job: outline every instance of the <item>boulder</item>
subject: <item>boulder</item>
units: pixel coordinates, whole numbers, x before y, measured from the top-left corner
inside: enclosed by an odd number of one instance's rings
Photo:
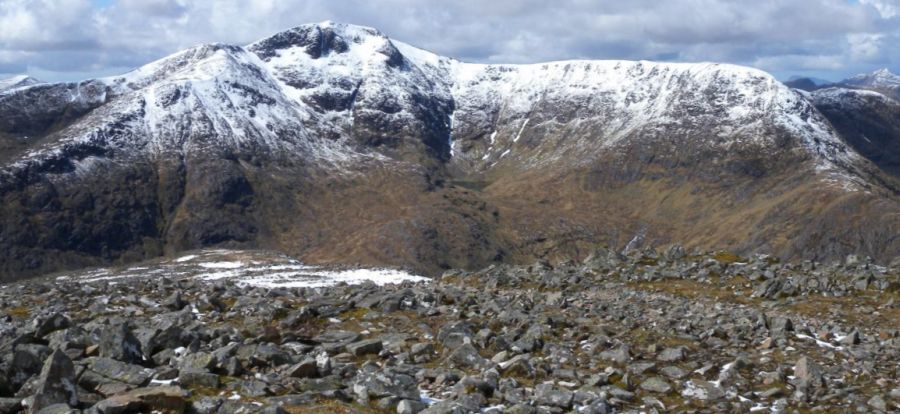
[[[55,313],[46,318],[35,320],[35,332],[34,334],[36,338],[43,338],[53,332],[64,329],[69,328],[71,323],[69,319],[60,313]]]
[[[662,378],[653,376],[645,380],[640,384],[640,388],[647,391],[662,394],[668,393],[672,390],[672,386]]]
[[[140,342],[133,334],[126,324],[120,324],[103,330],[99,344],[99,356],[129,363],[139,363],[143,362],[143,355]]]
[[[114,381],[128,384],[137,387],[146,386],[154,376],[155,370],[136,365],[123,362],[108,358],[93,357],[86,360],[87,369],[81,376],[79,380],[79,384],[91,388],[95,388],[101,384]]]
[[[564,409],[569,409],[573,403],[574,393],[570,391],[561,388],[557,388],[549,384],[540,384],[535,387],[534,393],[535,397],[535,402],[540,405],[556,407]]]
[[[141,388],[108,398],[97,403],[93,408],[100,414],[117,414],[140,413],[159,412],[173,414],[182,414],[185,410],[189,393],[181,388],[172,386],[159,386],[161,387]]]
[[[808,394],[813,393],[826,387],[826,382],[821,367],[807,356],[802,356],[796,363],[794,367],[794,383],[798,390]]]
[[[50,356],[45,363],[38,380],[37,391],[34,396],[30,408],[30,412],[36,412],[56,404],[66,404],[73,407],[78,405],[78,400],[75,382],[75,368],[69,357],[62,350],[56,350]]]
[[[470,368],[484,368],[490,366],[491,362],[481,356],[473,345],[469,344],[464,344],[452,351],[447,358],[447,362],[450,366],[463,369]]]
[[[351,353],[355,356],[361,356],[369,354],[376,354],[380,352],[383,347],[381,339],[371,339],[356,342],[346,345],[347,352]]]

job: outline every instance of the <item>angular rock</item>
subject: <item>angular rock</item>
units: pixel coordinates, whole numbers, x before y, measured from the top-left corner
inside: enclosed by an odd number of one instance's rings
[[[189,370],[183,370],[179,372],[178,383],[188,387],[193,386],[197,386],[209,388],[218,388],[220,384],[219,376],[215,374],[202,370],[193,369]]]
[[[668,393],[672,390],[672,386],[666,381],[659,377],[650,377],[642,382],[639,387],[644,390],[656,393],[664,394]]]
[[[435,351],[434,345],[430,342],[423,342],[421,343],[416,343],[411,346],[410,351],[410,355],[415,356],[430,355],[434,353]]]
[[[69,328],[71,324],[71,321],[63,315],[59,313],[55,313],[45,319],[37,321],[36,329],[34,334],[36,338],[43,338],[53,332],[64,329]]]
[[[682,396],[686,398],[708,401],[714,401],[719,400],[725,397],[724,391],[716,385],[707,381],[701,380],[690,380],[685,383],[681,393]]]
[[[685,352],[683,347],[676,347],[672,348],[666,348],[657,356],[657,360],[664,362],[676,362],[680,361],[685,358]]]
[[[402,400],[398,403],[396,413],[399,414],[417,414],[426,408],[428,406],[420,401],[414,400]]]
[[[631,358],[629,347],[626,345],[621,345],[613,349],[604,351],[599,354],[599,358],[605,360],[615,362],[620,364],[624,364],[628,362]]]
[[[840,339],[840,343],[843,345],[848,346],[856,345],[860,344],[861,340],[860,339],[860,335],[858,330],[853,330],[851,333]]]
[[[185,410],[189,393],[181,388],[172,386],[159,386],[161,387],[141,388],[108,398],[97,403],[93,408],[100,414],[115,414],[159,412],[163,413],[182,414]]]
[[[187,306],[187,302],[183,300],[181,291],[176,291],[160,304],[171,310],[176,311],[180,310]]]
[[[30,412],[36,412],[56,404],[65,404],[71,407],[78,406],[78,399],[75,381],[75,368],[69,357],[62,350],[56,350],[50,356],[45,363],[39,378],[37,389],[30,407]]]
[[[204,352],[196,352],[183,356],[178,365],[179,369],[186,370],[213,370],[216,366],[216,360],[211,354]]]
[[[873,409],[883,412],[887,412],[887,404],[884,399],[881,395],[874,395],[867,401],[867,405]]]
[[[38,411],[32,411],[32,413],[39,414],[80,414],[83,412],[81,410],[71,407],[67,404],[59,403],[61,404],[55,404],[45,407]]]
[[[270,344],[263,344],[254,348],[254,351],[249,359],[252,365],[260,367],[274,367],[288,364],[292,362],[290,355],[282,350],[278,347]]]
[[[296,378],[315,378],[319,376],[317,361],[313,358],[307,357],[302,361],[294,365],[288,369],[287,374],[288,376]]]
[[[659,372],[663,375],[671,379],[681,379],[687,376],[688,372],[676,366],[668,366],[660,369]]]
[[[9,384],[14,390],[19,388],[33,376],[39,374],[43,368],[45,362],[50,353],[50,349],[46,346],[35,344],[25,344],[16,346],[11,359],[11,363],[7,371],[7,380]]]
[[[96,375],[93,377],[99,379],[100,383],[114,381],[123,382],[137,387],[146,386],[155,374],[154,370],[108,358],[93,357],[86,360],[87,370],[82,374],[79,383],[84,384],[87,375],[92,372]],[[93,382],[88,385],[95,388],[99,383]]]
[[[549,384],[540,384],[535,387],[534,393],[535,402],[540,405],[556,407],[564,409],[569,409],[572,405],[574,397],[574,393],[565,389],[557,388]]]
[[[527,354],[519,354],[509,360],[499,363],[499,367],[502,373],[507,376],[519,377],[526,378],[534,376],[534,369],[529,360],[531,355]]]
[[[385,371],[381,371],[373,373],[360,373],[354,382],[353,389],[358,395],[362,394],[367,398],[378,399],[388,397],[394,397],[402,399],[418,400],[421,394],[415,379],[409,375]]]
[[[376,354],[380,352],[383,347],[381,339],[371,339],[356,342],[346,345],[347,352],[351,353],[355,356],[361,356],[371,354]]]
[[[251,379],[249,380],[240,380],[237,385],[238,385],[239,394],[249,397],[262,397],[268,395],[268,385],[264,382],[257,380]]]
[[[18,413],[23,410],[22,399],[18,398],[0,398],[0,414],[14,414]]]
[[[778,316],[770,318],[769,323],[769,327],[770,335],[774,338],[782,338],[786,337],[787,333],[794,330],[793,324],[792,320],[786,317]]]
[[[467,368],[481,368],[490,366],[491,362],[480,355],[473,345],[469,344],[464,344],[451,352],[447,357],[447,361],[451,366],[464,369]]]
[[[325,344],[326,343],[342,343],[346,344],[354,342],[360,338],[360,334],[355,332],[335,330],[336,331],[327,331],[313,338],[314,341]]]
[[[199,414],[216,414],[225,401],[225,399],[221,397],[203,397],[193,401],[190,405],[190,411]]]
[[[126,324],[121,324],[103,330],[99,344],[99,356],[129,363],[140,363],[144,360],[140,342],[132,333]]]
[[[808,393],[825,388],[826,384],[821,367],[809,358],[803,355],[797,362],[794,367],[794,382],[798,390]]]

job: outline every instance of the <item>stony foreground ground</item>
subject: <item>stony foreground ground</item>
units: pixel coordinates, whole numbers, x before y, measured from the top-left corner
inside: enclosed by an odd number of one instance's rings
[[[800,412],[900,412],[900,261],[881,267],[854,256],[834,266],[814,263],[780,264],[767,257],[742,258],[726,253],[686,255],[676,247],[661,255],[651,250],[623,255],[600,250],[582,263],[538,264],[526,267],[496,266],[477,272],[449,271],[436,281],[384,286],[368,284],[310,288],[251,287],[237,279],[205,280],[184,275],[113,278],[52,278],[5,286],[0,289],[0,412],[83,413],[425,413]]]

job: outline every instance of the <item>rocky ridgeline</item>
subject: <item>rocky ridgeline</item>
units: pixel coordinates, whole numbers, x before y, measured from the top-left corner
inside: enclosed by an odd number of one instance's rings
[[[478,272],[449,271],[433,282],[380,287],[370,284],[321,288],[265,289],[245,286],[234,280],[207,281],[191,278],[127,278],[87,282],[68,278],[37,280],[2,287],[0,298],[0,413],[34,412],[49,413],[250,413],[254,412],[449,413],[490,412],[530,413],[693,412],[895,412],[900,409],[900,307],[897,303],[900,263],[882,267],[854,257],[834,266],[815,263],[780,264],[765,255],[746,260],[727,253],[687,255],[675,247],[662,255],[650,250],[621,255],[601,249],[582,263],[538,263],[531,266],[494,266]]]

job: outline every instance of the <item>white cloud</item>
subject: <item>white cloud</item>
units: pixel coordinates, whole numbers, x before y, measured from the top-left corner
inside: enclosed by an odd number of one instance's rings
[[[833,70],[839,70],[845,67],[843,55],[779,55],[775,56],[760,57],[753,62],[753,66],[772,72],[793,71],[810,71]]]
[[[872,60],[878,58],[880,55],[880,48],[881,40],[884,36],[880,34],[860,33],[852,33],[847,35],[847,41],[849,45],[849,51],[850,55],[854,60],[863,62]]]
[[[84,48],[92,46],[96,34],[92,30],[94,26],[92,21],[93,11],[89,0],[2,0],[0,6],[0,48],[7,50],[33,51]]]
[[[900,16],[900,1],[896,0],[860,0],[860,3],[874,7],[883,18],[888,19],[895,17]]]
[[[650,59],[690,61],[720,61],[757,66],[783,74],[804,71],[841,73],[864,69],[870,64],[899,65],[895,43],[900,34],[896,20],[899,0],[861,0],[861,4],[839,0],[773,0],[754,4],[725,0],[616,1],[562,0],[551,3],[540,0],[459,0],[448,2],[413,0],[280,0],[209,0],[117,0],[107,7],[93,8],[88,0],[0,0],[0,54],[17,52],[19,61],[0,62],[0,72],[24,66],[62,73],[106,72],[110,68],[136,66],[198,43],[213,42],[244,44],[296,25],[328,19],[376,27],[392,37],[442,54],[472,61],[497,62],[531,62],[571,58]]]

